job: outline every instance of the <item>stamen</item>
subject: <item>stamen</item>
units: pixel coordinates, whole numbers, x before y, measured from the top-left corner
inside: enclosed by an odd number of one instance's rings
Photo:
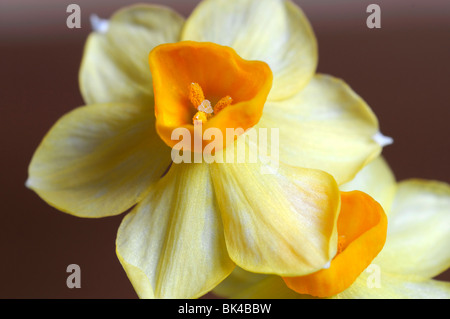
[[[205,98],[203,91],[201,87],[198,83],[192,82],[189,86],[189,98],[191,102],[195,107],[199,111],[194,115],[193,120],[194,124],[203,123],[210,119],[213,115],[219,113],[223,109],[228,106],[233,102],[232,98],[230,96],[226,96],[219,100],[216,104],[213,109],[210,101]]]
[[[189,98],[191,102],[196,108],[200,106],[205,99],[203,91],[201,87],[198,83],[194,83],[194,82],[190,84],[189,89]]]
[[[208,120],[208,115],[205,113],[201,111],[200,111],[196,113],[193,118],[193,123],[194,125],[198,125],[204,123]]]
[[[230,96],[226,96],[224,97],[218,101],[214,107],[214,114],[218,114],[221,110],[230,105],[233,101],[231,97]]]

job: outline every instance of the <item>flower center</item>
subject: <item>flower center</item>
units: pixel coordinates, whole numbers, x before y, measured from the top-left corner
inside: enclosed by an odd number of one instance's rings
[[[215,104],[214,108],[212,108],[210,100],[206,100],[201,86],[197,83],[192,82],[189,88],[189,98],[194,107],[198,110],[193,118],[193,124],[196,125],[205,123],[208,120],[215,115],[216,115],[223,109],[231,104],[233,100],[230,96],[226,96],[222,98]]]
[[[259,61],[247,61],[238,56],[232,48],[212,43],[188,41],[159,45],[151,51],[149,57],[150,68],[152,73],[155,102],[156,130],[163,141],[170,147],[177,148],[179,144],[179,139],[173,137],[175,130],[182,128],[189,131],[193,141],[195,136],[201,134],[201,144],[202,149],[211,142],[211,138],[202,139],[206,131],[212,128],[222,134],[222,149],[237,136],[230,140],[226,138],[227,128],[247,130],[257,124],[262,114],[263,108],[272,85],[272,72],[266,63]],[[192,142],[187,150],[195,150]],[[214,134],[214,140],[219,139],[218,134]]]

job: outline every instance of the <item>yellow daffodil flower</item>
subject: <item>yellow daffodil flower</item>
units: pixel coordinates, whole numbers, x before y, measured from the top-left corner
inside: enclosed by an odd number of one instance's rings
[[[450,298],[450,283],[431,279],[450,267],[450,252],[448,248],[450,241],[450,185],[438,181],[411,179],[397,183],[393,174],[385,160],[379,157],[363,169],[354,180],[340,187],[347,191],[357,189],[362,190],[372,195],[385,209],[389,221],[386,242],[382,250],[369,266],[349,284],[344,281],[351,277],[356,265],[362,261],[367,251],[357,256],[357,260],[351,261],[341,269],[333,269],[338,276],[327,278],[319,273],[303,277],[282,279],[281,277],[252,274],[238,268],[214,291],[218,294],[234,298],[308,298],[317,297],[344,298]],[[342,284],[349,286],[344,289],[340,288]],[[343,254],[347,248],[343,248]]]
[[[379,154],[384,143],[376,118],[365,102],[342,81],[327,75],[316,75],[317,44],[310,26],[302,11],[290,1],[274,0],[208,0],[200,3],[187,20],[168,8],[160,6],[136,5],[120,10],[109,20],[93,19],[94,31],[87,40],[79,75],[81,92],[87,105],[76,109],[62,117],[46,135],[33,156],[26,185],[51,205],[64,212],[78,216],[94,218],[117,215],[135,206],[121,224],[116,241],[118,257],[139,296],[151,298],[196,298],[210,290],[231,273],[236,264],[251,271],[288,276],[301,276],[320,270],[335,256],[337,249],[337,217],[340,205],[339,185],[352,179],[359,170]],[[263,161],[255,163],[171,163],[171,149],[175,145],[170,135],[176,127],[193,131],[199,121],[204,128],[280,128],[280,167],[272,174],[260,174],[260,170],[270,165]],[[221,154],[232,152],[237,141],[227,141]]]

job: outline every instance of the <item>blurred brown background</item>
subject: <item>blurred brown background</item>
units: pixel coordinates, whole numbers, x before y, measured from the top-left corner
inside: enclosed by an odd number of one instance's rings
[[[81,219],[56,211],[24,186],[27,175],[27,167],[32,155],[45,133],[60,116],[83,103],[78,86],[78,71],[85,39],[90,30],[89,17],[93,12],[106,19],[120,7],[133,3],[128,1],[70,0],[3,0],[0,4],[0,139],[1,150],[0,191],[2,209],[0,240],[0,298],[137,298],[115,254],[115,238],[118,227],[124,215],[101,219]],[[450,94],[450,1],[395,0],[371,1],[355,0],[298,0],[314,28],[319,44],[319,71],[343,78],[369,103],[379,118],[382,132],[394,138],[396,142],[384,150],[384,154],[393,168],[398,179],[417,177],[450,182],[450,110],[449,106]],[[72,2],[81,6],[82,29],[67,29],[66,24],[66,8]],[[366,8],[371,2],[381,6],[381,29],[367,29],[366,24]],[[73,263],[81,266],[81,289],[69,289],[66,285],[66,267]],[[168,5],[187,17],[198,2],[193,0],[151,1]],[[450,272],[446,271],[439,279],[450,280]]]

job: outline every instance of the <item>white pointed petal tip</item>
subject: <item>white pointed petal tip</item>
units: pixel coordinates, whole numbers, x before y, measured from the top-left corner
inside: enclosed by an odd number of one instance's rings
[[[109,20],[105,19],[102,19],[98,16],[94,14],[93,13],[90,17],[90,21],[93,31],[104,34],[105,33],[106,33],[109,27]]]
[[[377,132],[373,137],[373,140],[377,143],[382,147],[384,147],[388,145],[393,144],[394,140],[391,137],[383,135],[381,132]]]

